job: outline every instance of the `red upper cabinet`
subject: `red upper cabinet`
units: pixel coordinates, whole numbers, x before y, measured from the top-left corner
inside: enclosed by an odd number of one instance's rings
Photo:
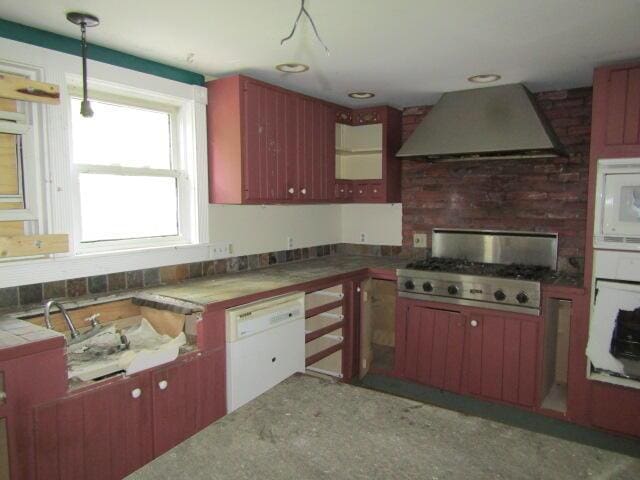
[[[329,127],[333,124],[332,106],[322,101],[305,96],[246,77],[238,75],[209,82],[208,128],[210,203],[252,203],[321,202],[330,200],[329,190],[333,194],[333,184],[329,182],[329,152],[332,146],[328,136]]]
[[[401,113],[388,107],[382,107],[352,110],[239,75],[208,82],[208,139],[210,202],[234,204],[299,203],[317,203],[354,201],[369,202],[392,202],[400,200],[399,163],[394,156],[400,145]],[[381,156],[381,167],[374,178],[341,178],[336,170],[336,125],[363,126],[379,124],[381,128],[379,151]],[[354,195],[356,179],[362,184],[359,195]],[[342,189],[336,181],[344,180]]]
[[[591,145],[591,153],[595,158],[640,157],[640,64],[626,64],[628,65],[609,66],[596,69],[594,76],[593,95],[593,111]]]

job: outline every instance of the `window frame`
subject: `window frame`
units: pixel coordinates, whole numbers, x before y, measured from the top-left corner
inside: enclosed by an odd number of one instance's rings
[[[42,120],[43,114],[41,105],[28,102],[18,102],[18,112],[25,115],[25,124],[29,126],[21,136],[21,161],[18,165],[21,194],[13,199],[4,195],[0,202],[5,203],[16,203],[23,202],[24,207],[15,209],[0,209],[0,221],[25,221],[25,231],[32,234],[41,232],[44,228],[44,223],[42,207],[42,193],[40,185],[42,156],[41,146],[42,136]],[[31,67],[3,59],[0,63],[0,71],[14,75],[23,76],[32,80],[43,81],[43,72],[42,68]]]
[[[39,282],[46,282],[203,261],[210,259],[209,232],[210,215],[209,208],[206,110],[208,101],[207,89],[203,86],[185,83],[148,73],[89,59],[88,66],[90,86],[128,95],[146,94],[150,100],[175,104],[179,109],[179,128],[181,157],[185,159],[187,175],[190,179],[189,198],[193,221],[188,227],[192,243],[182,245],[150,247],[80,254],[76,251],[73,224],[73,185],[70,160],[71,131],[68,127],[70,117],[66,86],[72,81],[81,82],[82,66],[78,56],[0,37],[0,62],[33,72],[31,78],[60,86],[60,105],[33,104],[35,132],[33,167],[38,171],[34,177],[28,176],[39,192],[39,205],[38,220],[25,222],[26,234],[70,234],[70,252],[0,261],[0,289]]]
[[[75,249],[78,254],[83,254],[190,244],[192,243],[190,226],[193,221],[190,205],[190,180],[187,171],[187,162],[183,156],[181,146],[183,142],[180,133],[180,108],[176,104],[150,100],[148,95],[139,93],[128,95],[94,87],[89,89],[89,99],[121,106],[145,109],[169,114],[170,132],[170,169],[159,169],[148,167],[130,167],[118,165],[105,165],[76,163],[73,158],[73,128],[70,115],[69,120],[70,138],[70,159],[73,182],[73,204],[78,207],[73,209],[74,238]],[[79,179],[81,173],[161,177],[176,178],[177,224],[177,235],[152,237],[143,237],[82,242],[82,214]],[[81,87],[78,83],[79,79],[71,78],[68,84],[68,108],[71,109],[72,100],[82,98]]]

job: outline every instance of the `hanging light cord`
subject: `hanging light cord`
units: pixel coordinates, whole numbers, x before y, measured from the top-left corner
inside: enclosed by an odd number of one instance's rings
[[[87,117],[91,117],[93,114],[88,98],[87,73],[87,53],[86,30],[86,22],[80,22],[81,32],[82,63],[83,69],[83,91],[82,114]]]
[[[305,7],[305,0],[301,0],[301,6],[299,12],[297,16],[290,34],[286,37],[281,40],[281,45],[292,38],[295,32],[298,25],[299,21],[303,14],[307,17],[312,27],[316,37],[321,44],[324,48],[328,56],[330,53],[329,49],[323,41],[314,22],[314,21],[308,11]]]

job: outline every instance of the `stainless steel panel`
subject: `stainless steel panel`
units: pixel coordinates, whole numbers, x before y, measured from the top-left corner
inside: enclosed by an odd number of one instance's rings
[[[464,258],[468,260],[477,262],[507,264],[516,263],[520,264],[545,266],[555,270],[557,266],[558,235],[553,233],[519,232],[480,230],[433,229],[432,240],[432,256],[437,257]]]
[[[448,303],[458,305],[506,311],[517,313],[530,314],[528,315],[540,316],[540,312],[539,308],[531,307],[524,307],[507,304],[503,304],[458,298],[441,297],[405,292],[400,292],[397,294],[401,297],[409,298],[417,300]]]
[[[555,154],[561,151],[561,146],[553,131],[539,113],[532,95],[522,84],[512,84],[445,93],[398,152],[396,156],[424,156],[441,157],[477,154],[477,158],[491,157],[502,152],[509,154],[540,152]]]

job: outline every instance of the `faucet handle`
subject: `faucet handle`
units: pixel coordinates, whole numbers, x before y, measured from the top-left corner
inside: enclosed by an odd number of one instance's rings
[[[84,319],[85,322],[90,323],[93,328],[94,326],[94,328],[99,326],[99,323],[97,319],[100,317],[100,313],[96,313]]]

